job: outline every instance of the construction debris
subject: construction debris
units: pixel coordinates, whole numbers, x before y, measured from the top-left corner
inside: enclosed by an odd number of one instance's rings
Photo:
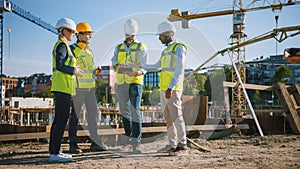
[[[214,140],[228,137],[232,135],[233,134],[239,134],[241,137],[242,133],[241,135],[241,130],[239,129],[234,125],[233,124],[230,128],[218,131],[202,131],[200,137],[202,139],[210,140]]]

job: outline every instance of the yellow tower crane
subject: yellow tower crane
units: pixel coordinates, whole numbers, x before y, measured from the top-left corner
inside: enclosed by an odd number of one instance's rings
[[[278,0],[274,0],[270,3],[269,1],[259,0],[253,0],[250,4],[244,5],[241,0],[234,0],[233,8],[229,10],[224,10],[204,13],[192,14],[188,11],[182,12],[178,9],[172,9],[168,19],[171,21],[182,21],[182,28],[190,28],[190,20],[195,19],[226,15],[233,14],[233,33],[230,37],[232,46],[238,46],[245,41],[246,35],[244,31],[245,27],[245,12],[267,9],[272,9],[272,11],[281,10],[284,6],[299,5],[300,1],[286,0],[287,1]],[[237,73],[239,74],[241,79],[242,83],[246,83],[246,77],[245,54],[245,46],[241,46],[231,51],[231,56],[236,62],[234,63],[238,71],[232,71],[232,82],[239,83]],[[232,89],[232,96],[231,109],[232,115],[239,117],[246,111],[247,105],[246,98],[243,92],[241,86]]]

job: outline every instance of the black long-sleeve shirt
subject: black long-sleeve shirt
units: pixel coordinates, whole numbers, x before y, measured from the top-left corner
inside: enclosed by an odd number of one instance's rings
[[[65,43],[61,43],[57,46],[56,51],[56,57],[55,55],[56,63],[56,69],[62,72],[67,74],[74,75],[74,67],[66,65],[65,66],[65,62],[69,56],[67,51],[67,47]]]

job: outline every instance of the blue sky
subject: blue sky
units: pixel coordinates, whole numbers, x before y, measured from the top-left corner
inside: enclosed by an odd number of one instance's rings
[[[66,1],[56,0],[47,1],[35,0],[11,0],[16,5],[47,22],[55,25],[56,21],[64,16],[72,19],[77,23],[84,21],[89,22],[93,29],[96,31],[92,42],[92,46],[95,56],[95,62],[97,66],[105,65],[109,65],[114,45],[123,39],[123,31],[122,26],[126,19],[131,17],[138,20],[140,29],[138,39],[147,43],[148,47],[152,52],[148,62],[153,62],[158,59],[159,53],[163,48],[155,34],[157,24],[166,19],[172,9],[178,8],[182,11],[194,11],[200,9],[206,9],[213,11],[231,8],[233,0],[207,0],[203,1],[191,0],[184,1],[180,0],[163,0],[140,1],[134,0],[130,1],[112,0],[108,1],[90,0],[81,1],[79,0],[70,0]],[[10,12],[4,14],[4,47],[3,70],[4,74],[14,77],[24,76],[28,76],[34,73],[42,73],[51,74],[51,54],[53,46],[57,39],[56,35]],[[217,51],[227,47],[232,33],[232,15],[222,16],[191,20],[192,29],[187,30],[181,29],[181,22],[176,22],[177,34],[179,39],[191,46],[190,55],[187,60],[187,68],[195,68]],[[245,31],[249,39],[267,32],[275,28],[275,14],[279,15],[278,27],[293,26],[300,25],[300,5],[291,6],[285,7],[279,12],[274,13],[269,9],[255,11],[246,13],[246,26]],[[275,40],[267,40],[246,47],[246,60],[249,61],[261,56],[265,57],[276,54],[276,44]],[[300,37],[299,35],[278,44],[277,50],[278,54],[282,54],[285,48],[294,47],[300,47]],[[218,63],[230,62],[226,56],[220,56],[213,62]],[[6,32],[8,28],[12,29],[10,33]],[[245,4],[252,1],[243,0]]]

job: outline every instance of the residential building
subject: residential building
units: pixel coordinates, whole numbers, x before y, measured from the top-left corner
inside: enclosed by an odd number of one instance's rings
[[[105,80],[108,84],[110,87],[110,91],[109,93],[111,94],[115,94],[115,86],[114,88],[116,81],[117,83],[116,78],[116,73],[113,68],[112,66],[101,66],[102,72],[101,70],[101,75],[97,78],[100,79]]]
[[[150,88],[155,88],[159,87],[160,78],[159,76],[159,72],[147,72],[144,76],[144,85],[147,90],[150,86]],[[185,76],[187,76],[194,70],[192,69],[185,69],[185,73],[184,71]]]
[[[51,75],[47,75],[44,73],[36,73],[38,74],[34,74],[28,77],[25,77],[24,82],[24,93],[31,92],[32,94],[33,95],[41,93],[48,87],[51,86]]]
[[[144,85],[146,89],[149,89],[150,87],[150,89],[159,87],[159,79],[158,72],[147,72],[144,76]]]
[[[289,78],[287,84],[295,84],[300,83],[300,64],[291,64],[283,59],[283,55],[273,55],[264,59],[263,57],[258,58],[252,61],[246,62],[247,68],[247,74],[246,72],[247,78],[247,83],[263,85],[272,85],[274,81],[273,80],[274,75],[277,68],[284,65],[288,66],[289,68],[292,72],[292,77]]]
[[[13,96],[16,92],[17,89],[16,88],[18,81],[18,80],[19,79],[15,78],[2,77],[2,84],[5,88],[4,87],[5,97],[9,97]]]

